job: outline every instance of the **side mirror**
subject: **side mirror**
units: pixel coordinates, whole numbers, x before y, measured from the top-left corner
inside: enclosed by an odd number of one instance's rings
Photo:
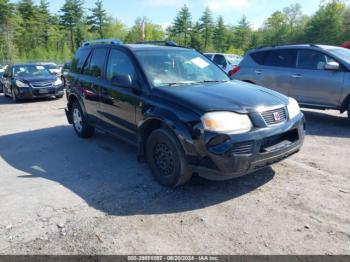
[[[340,64],[336,62],[328,62],[325,66],[325,70],[327,70],[338,71],[340,68]]]
[[[117,86],[129,88],[132,88],[133,86],[133,82],[131,76],[128,74],[118,74],[112,78],[112,85]]]

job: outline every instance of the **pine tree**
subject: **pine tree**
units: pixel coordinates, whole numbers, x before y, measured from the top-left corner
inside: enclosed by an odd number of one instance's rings
[[[174,20],[172,28],[172,33],[173,33],[178,36],[183,37],[183,45],[187,45],[188,41],[187,40],[191,30],[192,24],[192,17],[190,12],[187,6],[185,4],[180,11],[178,13]]]
[[[213,22],[212,15],[210,9],[207,7],[204,12],[201,18],[200,19],[200,25],[202,37],[204,41],[204,50],[207,51],[211,48],[212,44],[212,39],[214,27]]]
[[[81,29],[82,19],[84,14],[83,5],[83,1],[81,0],[66,0],[64,5],[63,6],[60,11],[61,12],[60,21],[61,26],[69,31],[70,37],[70,47],[72,52],[74,52],[76,46],[78,46],[80,41],[81,41],[81,34],[82,36]]]
[[[95,3],[95,7],[91,9],[90,8],[91,14],[87,19],[87,24],[90,26],[89,31],[98,33],[101,39],[105,37],[105,31],[108,24],[108,16],[106,11],[103,7],[103,5],[102,0],[97,0]]]
[[[227,29],[224,23],[224,20],[222,16],[220,16],[217,21],[216,25],[214,29],[213,40],[215,50],[219,51],[220,52],[225,52],[227,48],[226,44],[227,36]]]

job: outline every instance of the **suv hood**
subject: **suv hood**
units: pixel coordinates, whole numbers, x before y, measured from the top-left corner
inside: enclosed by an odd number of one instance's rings
[[[57,77],[53,75],[51,76],[33,76],[19,77],[15,77],[15,81],[16,80],[24,81],[29,83],[36,82],[52,82],[56,81]]]
[[[265,107],[284,106],[288,105],[288,97],[274,91],[259,86],[235,80],[230,82],[183,86],[153,88],[154,92],[163,99],[168,100],[181,106],[194,110],[199,114],[203,114],[212,111],[231,111],[239,113],[247,113],[256,111],[258,107],[265,106]]]

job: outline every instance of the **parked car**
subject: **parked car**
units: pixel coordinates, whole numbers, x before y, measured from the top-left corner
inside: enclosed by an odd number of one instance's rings
[[[102,40],[100,42],[86,43],[77,51],[69,73],[67,90],[68,102],[66,112],[68,122],[72,124],[77,135],[83,138],[90,138],[94,133],[94,129],[98,128],[132,143],[138,147],[138,160],[147,162],[156,180],[162,185],[174,187],[186,183],[194,172],[206,178],[217,180],[235,178],[255,171],[282,160],[299,151],[304,139],[304,118],[296,101],[274,91],[239,81],[231,81],[227,75],[208,59],[193,49],[182,48],[167,42],[162,46],[140,44],[124,45],[118,41]]]
[[[235,69],[239,64],[241,61],[243,57],[238,55],[232,54],[212,53],[205,53],[204,55],[215,63],[219,66],[230,76],[235,73]]]
[[[61,67],[58,65],[54,63],[41,63],[39,64],[43,66],[52,73],[60,77],[61,77],[62,71],[62,67]]]
[[[12,97],[13,101],[16,102],[22,99],[27,99],[47,97],[51,97],[62,98],[64,94],[64,90],[62,80],[58,77],[54,75],[48,70],[43,66],[39,64],[16,64],[8,67],[5,72],[3,79],[4,95],[8,97]]]
[[[236,72],[233,76],[236,79],[266,87],[294,98],[299,102],[302,107],[320,109],[333,109],[340,110],[341,114],[347,110],[350,121],[350,50],[341,47],[318,45],[290,45],[286,46],[267,47],[253,50],[249,52],[240,64]]]

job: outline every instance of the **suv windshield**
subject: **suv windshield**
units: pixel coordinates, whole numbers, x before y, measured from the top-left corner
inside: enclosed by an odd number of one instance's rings
[[[20,76],[18,77],[25,76],[38,76],[42,75],[47,76],[52,74],[43,66],[37,65],[24,65],[22,66],[16,66],[12,68],[13,76]]]
[[[344,60],[348,63],[350,63],[350,50],[343,48],[336,48],[332,49],[328,49],[327,51],[328,51],[334,55]]]
[[[172,50],[140,50],[135,52],[135,53],[143,68],[150,82],[156,87],[166,86],[187,85],[198,83],[230,81],[229,77],[220,69],[204,56],[193,50],[183,50],[176,49]]]

